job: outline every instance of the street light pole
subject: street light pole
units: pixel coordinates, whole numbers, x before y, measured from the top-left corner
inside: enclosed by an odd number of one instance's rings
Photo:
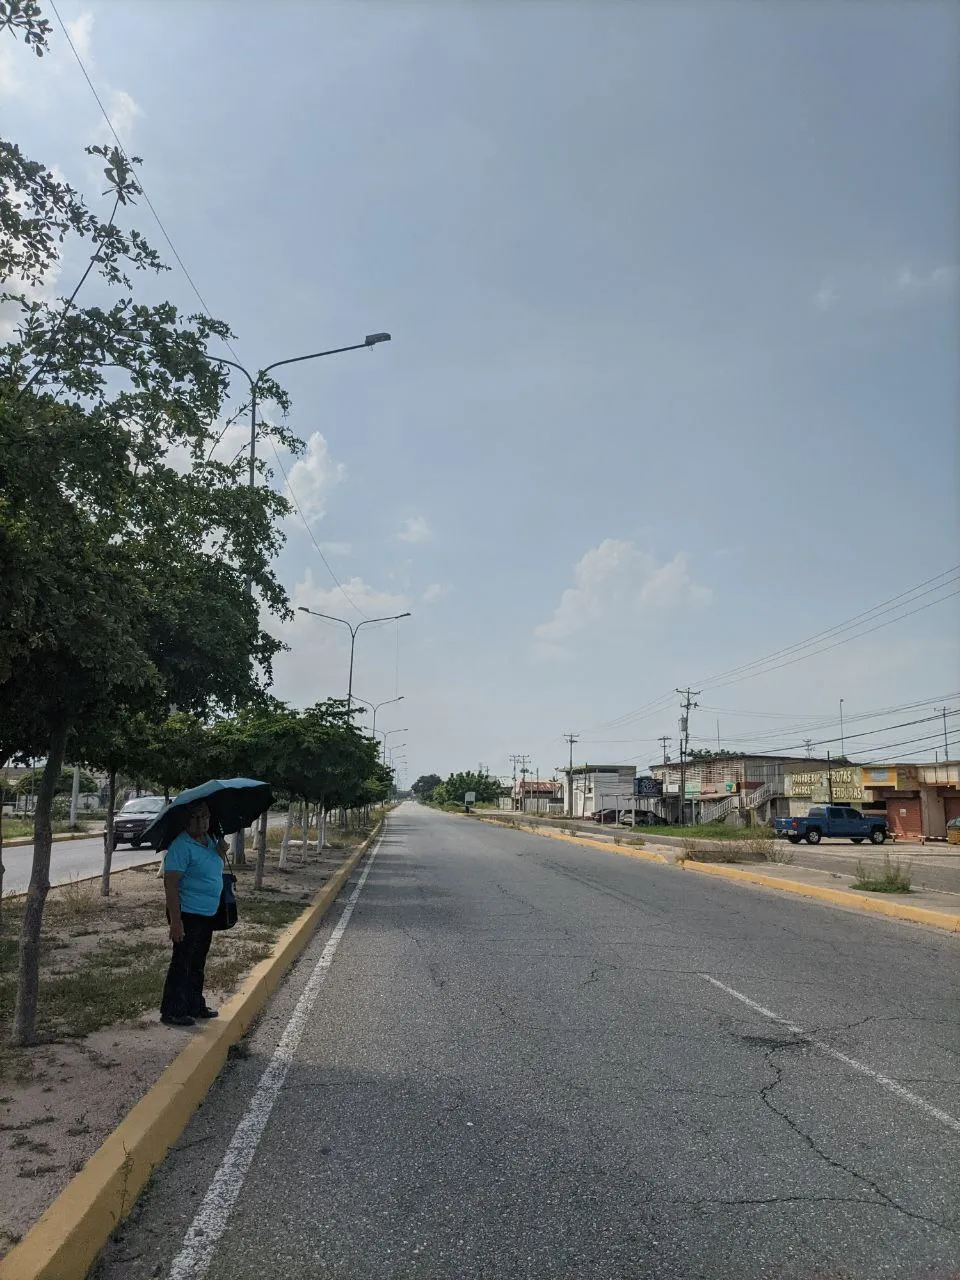
[[[844,699],[840,698],[839,702],[840,722],[841,756],[845,758],[844,731],[843,714]]]
[[[282,366],[372,346],[391,340],[390,333],[381,332],[367,335],[362,343],[277,361],[259,370],[255,378],[240,362],[217,356],[207,356],[210,360],[239,370],[247,379],[250,391],[250,440],[248,464],[248,485],[252,489],[255,484],[256,443],[257,429],[257,388],[262,378],[271,371]],[[244,863],[244,832],[242,827],[236,834],[233,842],[234,860],[239,864]],[[248,577],[246,585],[247,595],[252,596],[253,587],[252,578]]]
[[[390,333],[381,332],[366,335],[364,342],[277,361],[259,370],[255,377],[239,362],[219,356],[207,356],[211,361],[230,366],[238,370],[247,378],[250,390],[250,443],[248,467],[248,476],[249,486],[253,488],[255,481],[256,439],[257,429],[257,388],[263,378],[273,370],[282,366],[355,350],[367,348],[392,340]]]
[[[353,701],[352,688],[354,661],[354,653],[357,633],[362,626],[380,622],[393,621],[412,616],[409,611],[400,614],[363,620],[356,624],[352,624],[347,620],[335,616],[312,610],[304,606],[298,606],[298,610],[311,615],[340,623],[347,626],[351,635],[350,657],[348,683],[347,709],[349,714]]]
[[[401,728],[387,731],[381,730],[376,730],[383,738],[383,747],[382,758],[385,763],[388,749],[387,746],[387,737],[397,733],[404,733],[410,731],[405,728]],[[393,748],[389,750],[395,750],[398,748]]]
[[[372,704],[356,696],[356,700],[371,709],[373,714],[372,719],[372,732],[371,736],[375,736],[376,732],[376,715],[380,707],[398,702],[404,699],[404,695],[400,695],[392,699],[385,700],[377,704]]]

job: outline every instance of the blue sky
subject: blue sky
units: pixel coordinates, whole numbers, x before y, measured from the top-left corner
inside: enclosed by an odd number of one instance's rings
[[[68,3],[59,7],[126,144],[145,158],[144,184],[210,308],[235,328],[239,354],[251,367],[390,330],[393,343],[286,370],[294,428],[311,446],[289,473],[297,497],[349,601],[333,582],[301,524],[293,520],[279,570],[295,602],[353,619],[411,609],[397,640],[395,626],[360,632],[354,689],[370,701],[406,697],[381,713],[380,726],[405,729],[407,778],[484,763],[503,774],[510,752],[526,752],[543,774],[565,758],[562,731],[582,732],[581,758],[656,759],[658,734],[677,734],[675,705],[604,728],[674,689],[781,649],[863,611],[960,561],[958,387],[960,96],[957,6],[914,3],[438,3]],[[694,733],[791,745],[798,725],[828,724],[843,696],[848,717],[960,690],[960,615],[955,598],[855,642],[703,696]],[[97,189],[81,147],[104,134],[96,105],[58,30],[52,55],[38,62],[8,38],[0,46],[0,107],[8,134],[92,193]],[[301,616],[282,633],[293,648],[278,664],[276,693],[300,705],[345,689],[345,629]],[[179,270],[163,279],[163,292],[190,310],[197,302]],[[137,223],[164,249],[147,209]]]

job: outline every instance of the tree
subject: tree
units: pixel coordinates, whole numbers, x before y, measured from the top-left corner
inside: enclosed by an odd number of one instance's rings
[[[428,774],[420,776],[413,785],[411,789],[413,795],[423,802],[428,801],[431,797],[436,788],[442,785],[442,778],[436,774]]]
[[[493,803],[508,792],[497,779],[488,774],[466,771],[450,775],[447,780],[434,790],[431,797],[433,803],[463,804],[464,796],[469,792],[474,792],[478,803]]]
[[[28,1044],[34,1037],[40,928],[49,881],[50,809],[69,734],[98,743],[117,759],[116,731],[130,716],[142,713],[161,721],[171,705],[200,714],[242,704],[268,680],[277,643],[260,626],[260,608],[283,615],[287,600],[270,567],[282,539],[277,522],[287,503],[266,484],[246,486],[243,463],[213,460],[226,381],[222,368],[206,357],[209,340],[229,337],[227,326],[204,315],[183,316],[169,303],[148,306],[135,300],[131,275],[166,269],[141,234],[120,224],[140,193],[134,175],[138,159],[111,147],[88,148],[104,161],[111,210],[104,222],[72,188],[7,140],[0,140],[0,277],[8,282],[0,302],[18,317],[15,338],[0,348],[0,560],[14,570],[0,576],[0,707],[0,765],[16,752],[47,757],[36,807],[33,863],[20,941],[13,1040]],[[42,55],[50,29],[33,0],[0,0],[0,23]],[[55,270],[83,253],[87,263],[68,297],[49,296]],[[81,289],[97,292],[90,305],[77,303]],[[188,460],[175,468],[173,453]]]

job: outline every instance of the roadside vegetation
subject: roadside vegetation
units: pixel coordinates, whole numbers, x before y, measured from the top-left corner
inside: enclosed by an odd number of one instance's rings
[[[856,878],[851,888],[872,892],[889,893],[913,893],[911,886],[910,863],[902,864],[899,858],[893,859],[887,854],[881,867],[866,867],[861,860],[856,863]]]
[[[274,570],[290,508],[264,462],[271,443],[299,454],[304,446],[283,424],[290,400],[265,374],[256,379],[257,400],[280,411],[260,421],[256,483],[249,483],[247,453],[218,454],[225,430],[249,413],[250,403],[230,403],[231,382],[219,354],[234,336],[224,322],[205,314],[183,314],[155,288],[167,267],[134,224],[143,193],[136,178],[140,160],[111,145],[89,146],[73,167],[88,180],[91,164],[102,170],[88,197],[6,137],[0,142],[0,264],[5,322],[0,340],[0,561],[7,571],[0,574],[0,767],[42,759],[43,767],[30,778],[33,850],[30,884],[22,904],[3,907],[19,931],[5,971],[5,1035],[15,1046],[29,1045],[63,1018],[63,986],[44,964],[51,938],[44,924],[54,826],[68,816],[65,765],[78,764],[107,776],[106,842],[100,894],[110,896],[113,816],[123,777],[134,777],[161,792],[191,786],[213,776],[261,776],[302,809],[364,809],[386,797],[393,778],[343,702],[329,700],[298,714],[269,697],[273,661],[282,646],[269,624],[291,616],[290,601]],[[13,58],[47,53],[52,27],[34,0],[0,0],[0,32],[21,42]],[[110,952],[119,963],[83,968],[88,985],[109,986],[114,968],[149,988],[153,979],[145,957]],[[255,879],[262,875],[267,842],[261,826]]]

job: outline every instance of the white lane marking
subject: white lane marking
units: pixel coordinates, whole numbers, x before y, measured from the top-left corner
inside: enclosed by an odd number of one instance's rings
[[[895,1080],[836,1049],[827,1043],[811,1036],[800,1027],[739,992],[707,974],[703,973],[699,976],[761,1015],[797,1035],[801,1035],[818,1050],[871,1079],[885,1089],[916,1107],[935,1120],[960,1134],[960,1120],[916,1095]]]
[[[281,1091],[318,996],[382,842],[381,836],[300,997],[274,1053],[232,1138],[221,1163],[186,1235],[181,1249],[171,1264],[169,1280],[198,1280],[208,1271],[217,1244],[225,1230],[273,1108]]]

